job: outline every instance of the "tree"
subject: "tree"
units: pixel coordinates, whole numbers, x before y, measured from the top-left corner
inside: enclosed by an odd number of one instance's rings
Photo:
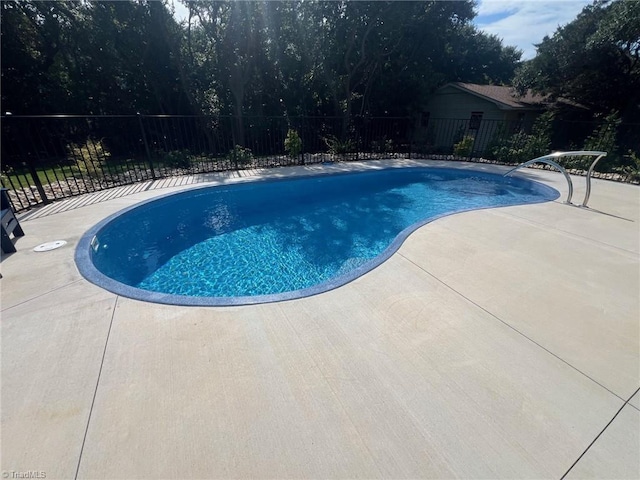
[[[78,16],[79,2],[30,2],[8,1],[0,4],[2,43],[2,103],[4,111],[9,111],[15,114],[65,112],[64,105],[72,103],[73,92],[69,80],[69,58],[66,54],[73,42],[72,38],[78,27]]]
[[[188,7],[189,17],[178,25],[167,6],[168,0],[78,1],[59,2],[28,0],[2,1],[2,97],[4,109],[18,113],[55,113],[106,114],[143,113],[229,115],[235,117],[234,141],[243,145],[245,138],[242,116],[341,116],[343,137],[354,115],[409,115],[419,108],[427,94],[446,81],[507,82],[519,59],[519,52],[511,47],[503,47],[499,38],[481,33],[469,23],[475,14],[473,0],[402,2],[304,0],[298,2],[217,0],[180,0]]]
[[[258,62],[264,51],[264,3],[260,2],[190,2],[189,6],[198,18],[200,42],[211,52],[212,62],[199,61],[200,65],[206,65],[209,70],[204,76],[209,76],[211,84],[216,84],[215,96],[222,101],[220,105],[223,113],[231,113],[234,117],[234,144],[245,145],[244,127],[242,117],[248,113],[246,107],[248,97],[260,89],[258,78]],[[207,88],[206,80],[201,77],[199,81],[203,88]],[[231,112],[225,112],[226,107],[231,107]]]
[[[458,28],[456,36],[451,39],[451,70],[452,80],[464,82],[486,84],[509,84],[514,76],[516,68],[519,64],[522,51],[512,46],[503,46],[499,37],[484,33],[471,24],[466,24]]]
[[[153,113],[168,114],[191,113],[190,106],[179,81],[179,75],[181,31],[163,2],[149,1],[122,1],[118,2],[87,2],[81,12],[84,19],[83,28],[78,31],[79,41],[69,53],[74,57],[75,74],[73,82],[87,100],[88,111],[95,113]]]
[[[190,113],[189,103],[179,82],[180,47],[181,31],[163,2],[151,1],[86,2],[8,1],[1,3],[2,23],[2,94],[3,108],[16,114],[35,113],[55,113],[104,114],[145,112],[162,113]]]
[[[536,57],[523,65],[516,75],[515,85],[522,92],[529,88],[539,93],[548,93],[555,97],[564,97],[589,107],[596,113],[604,114],[617,109],[624,120],[640,120],[640,2],[621,0],[599,0],[588,6],[570,23],[557,29],[551,37],[545,37],[537,47]]]
[[[501,40],[478,31],[470,22],[475,15],[472,2],[459,1],[455,2],[392,2],[379,9],[378,23],[367,39],[365,52],[368,57],[361,65],[361,76],[357,71],[345,85],[353,88],[343,88],[343,95],[350,91],[353,104],[360,108],[352,109],[361,114],[405,116],[415,113],[434,89],[449,81],[461,81],[485,83],[505,83],[510,81],[520,58],[521,52],[512,47],[503,47]],[[358,22],[369,26],[371,22]]]

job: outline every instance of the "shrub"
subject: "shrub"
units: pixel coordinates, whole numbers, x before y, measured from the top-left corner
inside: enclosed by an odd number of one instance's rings
[[[87,175],[92,178],[99,178],[103,176],[102,166],[104,165],[111,155],[107,148],[103,144],[101,140],[96,140],[89,138],[82,143],[73,143],[67,146],[67,150],[68,154],[75,163],[80,172]]]
[[[529,160],[550,153],[551,143],[551,137],[553,130],[554,115],[553,112],[547,111],[539,116],[534,123],[532,129],[532,133],[527,140],[525,147],[525,153],[530,156]]]
[[[436,150],[435,145],[435,130],[433,126],[430,126],[427,128],[418,129],[414,134],[412,142],[412,148],[416,153],[425,154],[432,153]]]
[[[519,163],[530,159],[526,158],[525,147],[529,136],[522,132],[517,132],[509,137],[501,137],[493,142],[490,148],[490,156],[498,160],[509,163]]]
[[[474,137],[470,135],[465,135],[459,142],[454,145],[453,152],[455,156],[464,157],[470,157],[472,152],[475,141]]]
[[[337,137],[333,135],[328,136],[323,138],[323,140],[328,147],[329,153],[336,154],[344,154],[353,151],[354,147],[352,140],[348,139],[341,141]]]
[[[302,149],[302,141],[296,130],[289,129],[286,137],[284,141],[284,147],[287,154],[291,157],[296,157],[301,153]]]
[[[607,152],[607,157],[603,158],[598,164],[598,170],[609,171],[622,163],[618,152],[617,137],[618,130],[621,120],[617,111],[613,111],[605,117],[603,123],[594,129],[590,136],[588,136],[584,143],[583,150],[591,150]]]
[[[393,140],[383,137],[379,140],[375,140],[371,142],[371,148],[373,152],[378,153],[392,153],[394,149],[394,145]]]
[[[227,156],[227,159],[237,165],[246,165],[250,163],[253,159],[253,155],[250,149],[239,145],[235,145],[235,147],[231,150]]]
[[[595,128],[591,135],[585,140],[584,149],[587,150],[595,150],[606,151],[610,153],[617,151],[617,129],[621,122],[618,112],[614,111],[605,117],[604,122],[600,126]]]
[[[172,150],[174,151],[164,152],[161,155],[161,162],[166,166],[176,168],[184,169],[188,169],[191,167],[190,152],[187,150]]]
[[[503,148],[507,143],[511,135],[507,131],[507,129],[504,124],[499,124],[495,130],[491,139],[487,144],[483,153],[483,156],[490,159],[498,159],[498,154],[501,148]]]
[[[510,136],[505,136],[503,129],[499,129],[487,148],[489,157],[509,163],[521,163],[550,153],[552,128],[554,117],[552,112],[546,112],[538,117],[532,128],[532,134],[527,134],[521,131],[515,133]]]
[[[616,173],[619,173],[625,175],[631,180],[636,181],[640,180],[640,155],[632,150],[629,150],[627,155],[624,156],[623,164],[613,169]]]

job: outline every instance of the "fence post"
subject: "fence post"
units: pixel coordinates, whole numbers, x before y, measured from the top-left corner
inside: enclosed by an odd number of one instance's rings
[[[42,200],[44,205],[51,203],[51,201],[47,196],[41,181],[38,176],[37,171],[33,163],[32,152],[26,151],[25,150],[22,142],[18,142],[18,150],[21,157],[26,160],[22,162],[22,163],[28,170],[33,180],[33,182]],[[12,114],[9,112],[3,117],[4,122],[12,118]],[[31,131],[30,125],[26,125],[24,129],[26,133]],[[26,198],[30,208],[31,202],[27,195]],[[18,181],[23,192],[26,190],[22,187],[21,182]],[[31,140],[31,144],[35,143],[32,137]],[[3,156],[5,152],[5,147],[2,150]],[[3,142],[5,133],[3,128]],[[12,185],[14,183],[10,181]],[[30,188],[29,184],[28,188]],[[25,179],[26,181],[26,174]]]
[[[305,137],[305,130],[306,124],[305,119],[301,119],[303,120],[299,120],[298,127],[295,131],[299,131],[299,136],[301,143],[300,162],[301,166],[306,164],[305,159],[305,149],[306,141],[302,139],[306,138]]]
[[[468,159],[470,162],[474,157],[474,152],[477,156],[476,147],[476,143],[480,134],[480,126],[475,132],[475,134],[473,138],[473,143],[471,148],[469,152]]]
[[[412,158],[412,154],[414,138],[414,132],[413,132],[416,127],[415,122],[412,117],[409,117],[405,120],[407,124],[405,127],[405,134],[409,135],[408,150],[408,158],[410,159]]]
[[[35,186],[41,197],[45,205],[52,202],[48,198],[34,166],[31,159],[26,162],[26,165],[33,179]]]
[[[142,116],[138,111],[137,115],[141,131],[146,153],[148,160],[151,172],[152,179],[155,181],[156,177],[150,152],[146,135],[142,121]]]

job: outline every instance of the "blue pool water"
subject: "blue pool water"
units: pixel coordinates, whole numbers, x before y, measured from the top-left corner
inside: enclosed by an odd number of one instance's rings
[[[76,259],[81,273],[91,281],[122,295],[163,303],[199,305],[253,303],[299,297],[327,290],[347,282],[376,266],[393,253],[411,231],[430,220],[449,213],[473,209],[549,201],[558,197],[558,192],[546,186],[522,179],[460,169],[403,168],[272,181],[263,181],[217,187],[199,188],[146,202],[107,219],[89,231],[77,247]]]

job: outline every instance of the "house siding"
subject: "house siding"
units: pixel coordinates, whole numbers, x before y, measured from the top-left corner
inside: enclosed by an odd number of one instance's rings
[[[430,100],[423,110],[429,114],[429,123],[425,134],[430,140],[435,148],[441,150],[448,150],[464,136],[471,136],[475,139],[473,149],[473,155],[481,155],[504,123],[508,122],[509,126],[515,127],[523,114],[520,126],[528,131],[539,112],[522,109],[500,109],[496,103],[482,98],[474,94],[465,92],[453,86],[444,86]],[[482,119],[478,130],[469,129],[469,121],[473,112],[482,112]]]
[[[469,119],[472,112],[479,111],[483,111],[483,119],[492,120],[504,120],[504,111],[502,111],[492,102],[462,91],[454,87],[445,87],[432,97],[431,101],[427,104],[426,109],[430,114],[430,118],[437,119]]]

